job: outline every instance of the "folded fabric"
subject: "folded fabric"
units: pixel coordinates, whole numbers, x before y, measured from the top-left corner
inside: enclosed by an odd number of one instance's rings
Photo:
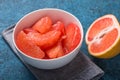
[[[3,37],[7,43],[18,57],[25,65],[35,76],[38,80],[96,80],[100,79],[103,75],[104,73],[105,72],[101,69],[88,58],[84,53],[80,52],[79,53],[71,62],[63,67],[62,67],[58,69],[48,70],[44,70],[36,68],[28,64],[22,59],[18,53],[18,52],[13,44],[12,37],[12,36],[14,25],[10,27],[3,31],[2,36],[3,34]]]

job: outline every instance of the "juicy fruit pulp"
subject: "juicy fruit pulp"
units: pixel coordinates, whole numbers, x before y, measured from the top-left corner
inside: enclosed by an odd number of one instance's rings
[[[44,33],[48,32],[51,27],[52,23],[51,19],[48,17],[44,17],[42,18],[35,23],[32,28],[35,29],[35,30],[41,32],[39,33]]]
[[[58,43],[52,47],[46,50],[46,54],[50,57],[48,58],[56,58],[64,55],[64,50],[63,52],[62,44],[60,42]]]
[[[86,34],[86,42],[88,46],[88,49],[91,55],[92,55],[99,58],[109,58],[113,57],[119,53],[120,51],[119,45],[120,43],[120,29],[119,24],[116,18],[114,17],[116,16],[110,15],[106,15],[104,16],[99,18],[92,23],[88,30]]]
[[[35,44],[43,49],[45,49],[52,46],[56,43],[58,43],[56,42],[60,39],[61,33],[60,31],[52,30],[54,31],[50,31],[44,34],[39,35],[39,33],[34,33],[32,32],[28,34],[28,36],[29,40],[34,41]]]
[[[76,26],[78,25],[76,25],[72,23],[70,24],[65,28],[66,34],[66,39],[63,40],[63,45],[64,43],[65,48],[67,48],[68,52],[72,51],[78,44],[80,41],[81,36],[79,28]]]
[[[98,40],[100,41],[93,42],[91,46],[91,52],[92,50],[94,54],[95,53],[101,52],[107,49],[111,46],[112,46],[112,45],[115,41],[117,39],[118,33],[117,29],[114,29],[109,32],[105,34],[101,37],[102,38]],[[106,46],[103,46],[104,45]]]
[[[16,39],[16,43],[19,49],[27,55],[35,58],[46,59],[51,59],[60,57],[66,54],[74,49],[79,43],[81,39],[81,34],[79,29],[77,25],[73,23],[71,23],[67,26],[65,27],[63,22],[59,21],[55,22],[57,23],[52,24],[52,20],[48,17],[44,17],[42,18],[35,23],[32,27],[23,29],[23,30],[19,32]]]
[[[113,23],[111,18],[105,18],[101,20],[100,20],[93,25],[92,26],[88,34],[88,38],[87,36],[88,40],[87,38],[88,41],[92,41],[94,37],[98,35],[101,31],[107,29],[108,27],[108,30],[111,26],[112,28]]]
[[[25,33],[22,31],[18,34],[16,41],[17,44],[19,49],[25,53],[26,54],[31,56],[32,57],[39,58],[43,58],[45,55],[45,53],[37,46],[27,38]]]

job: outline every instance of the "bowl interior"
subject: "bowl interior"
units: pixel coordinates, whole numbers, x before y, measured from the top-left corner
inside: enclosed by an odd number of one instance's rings
[[[81,39],[79,44],[77,45],[80,46],[81,46],[83,39],[83,31],[82,26],[78,19],[76,17],[69,13],[65,11],[57,9],[39,9],[41,10],[37,10],[30,13],[24,16],[16,25],[14,29],[13,36],[13,40],[14,44],[19,51],[21,52],[17,47],[15,40],[18,33],[25,28],[30,27],[37,21],[41,18],[45,16],[49,16],[52,20],[53,24],[54,23],[59,20],[63,22],[65,26],[72,22],[76,24],[77,24],[80,29],[81,33]]]

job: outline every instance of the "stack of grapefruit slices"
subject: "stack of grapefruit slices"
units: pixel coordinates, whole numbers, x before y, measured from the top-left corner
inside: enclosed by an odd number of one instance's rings
[[[88,50],[91,55],[96,57],[99,58],[111,58],[119,54],[120,52],[120,26],[118,21],[114,15],[110,14],[106,15],[105,15],[97,19],[92,23],[88,29],[85,37],[86,43],[88,46]]]

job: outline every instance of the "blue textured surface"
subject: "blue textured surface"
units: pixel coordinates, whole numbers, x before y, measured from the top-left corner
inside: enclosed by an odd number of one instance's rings
[[[91,23],[97,18],[106,14],[114,14],[120,22],[120,1],[118,0],[0,0],[0,32],[1,32],[6,28],[11,25],[15,23],[22,17],[26,14],[34,10],[40,9],[43,8],[59,8],[67,11],[71,13],[76,16],[80,20],[82,24],[84,29],[84,33],[86,33],[86,31]],[[1,33],[0,35],[0,80],[36,80],[34,76],[29,71],[13,53],[9,47],[4,41],[2,38]],[[87,49],[85,42],[84,40],[82,47],[81,46],[81,51],[85,53],[87,55],[100,67],[105,71],[105,75],[100,79],[103,80],[120,80],[120,55],[117,56],[111,59],[105,60],[101,59],[97,59],[89,55]]]

